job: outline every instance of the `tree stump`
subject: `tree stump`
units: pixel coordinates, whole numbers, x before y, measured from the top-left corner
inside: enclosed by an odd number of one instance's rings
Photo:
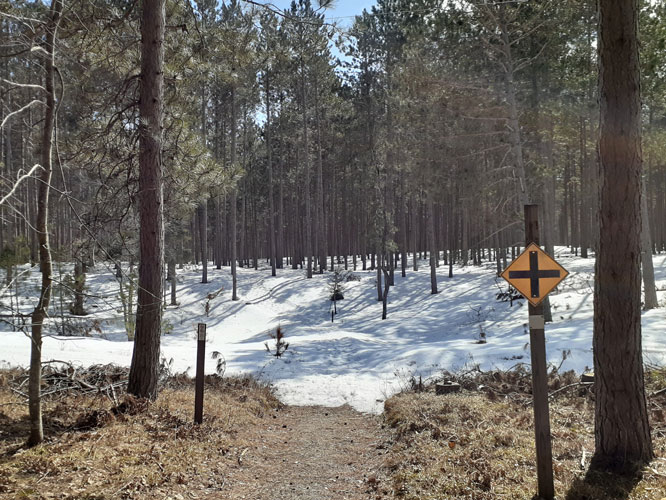
[[[437,395],[441,395],[451,393],[460,392],[461,388],[460,384],[450,381],[443,382],[445,383],[436,384],[435,391]]]

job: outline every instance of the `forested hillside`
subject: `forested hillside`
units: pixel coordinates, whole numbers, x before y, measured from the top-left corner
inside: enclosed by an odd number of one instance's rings
[[[654,341],[664,324],[658,293],[666,241],[666,6],[665,0],[379,0],[344,26],[326,14],[333,1],[294,0],[286,10],[261,0],[0,0],[0,266],[5,283],[0,299],[5,351],[0,360],[30,367],[7,374],[7,405],[27,405],[27,418],[18,412],[8,420],[29,422],[28,447],[44,442],[43,392],[64,364],[76,372],[72,351],[58,360],[44,358],[67,336],[81,337],[83,348],[130,367],[113,372],[124,380],[106,387],[116,416],[133,407],[146,412],[164,385],[168,349],[185,364],[197,321],[197,425],[202,423],[205,346],[230,331],[240,372],[264,376],[258,352],[280,358],[289,347],[282,324],[294,327],[297,341],[331,348],[320,358],[349,370],[334,370],[292,351],[293,359],[315,369],[312,377],[330,376],[326,388],[352,402],[356,384],[385,377],[397,361],[409,363],[412,389],[422,393],[421,364],[451,370],[453,363],[436,361],[450,347],[461,357],[476,352],[491,369],[523,358],[515,346],[530,350],[532,386],[519,388],[533,398],[539,496],[553,500],[553,467],[548,401],[562,385],[594,384],[594,471],[632,473],[664,454],[662,432],[650,427],[650,419],[665,420],[656,398],[666,391],[660,385],[663,351]],[[285,361],[268,373],[291,402],[313,401],[310,380],[298,385],[299,367]],[[360,408],[376,411],[397,386],[394,379],[381,398],[367,388]],[[592,379],[573,383],[574,372],[560,378],[559,368],[566,362]],[[565,337],[548,345],[560,352],[547,354],[545,330],[549,324]],[[572,275],[543,253],[539,246],[572,264]],[[346,287],[347,324],[335,318]],[[224,376],[225,355],[215,350],[217,376]],[[524,311],[513,308],[520,291],[529,302]],[[488,321],[496,329],[497,345],[489,344]],[[114,387],[122,387],[129,400],[119,403]],[[475,481],[489,491],[489,478],[477,475]],[[644,372],[655,390],[646,397]],[[476,348],[466,346],[470,324]],[[217,329],[207,340],[204,321]],[[456,337],[440,341],[453,328]]]
[[[283,13],[242,2],[166,3],[163,150],[166,256],[173,263],[211,261],[216,266],[229,265],[235,253],[239,266],[256,266],[260,259],[271,259],[277,267],[303,265],[311,274],[331,265],[333,255],[365,267],[405,272],[406,252],[433,252],[433,261],[472,263],[491,258],[503,267],[508,250],[522,243],[522,204],[528,201],[542,205],[543,244],[569,245],[585,256],[595,244],[597,99],[595,2],[450,2],[381,1],[345,31],[325,21],[321,10],[301,1]],[[139,10],[135,2],[66,1],[55,45],[56,136],[49,229],[54,258],[91,264],[95,259],[138,260],[138,174]],[[9,2],[2,6],[2,173],[6,194],[18,178],[40,162],[40,138],[43,115],[43,33],[47,7],[41,3]],[[652,2],[642,5],[641,16],[646,207],[651,239],[643,244],[659,252],[666,246],[664,141],[664,4]],[[33,176],[23,181],[1,206],[0,240],[5,268],[26,258],[37,261],[38,239],[34,227],[40,181]]]

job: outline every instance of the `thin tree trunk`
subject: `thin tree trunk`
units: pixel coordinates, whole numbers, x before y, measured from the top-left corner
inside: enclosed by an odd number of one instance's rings
[[[308,139],[307,108],[307,104],[305,80],[305,67],[301,59],[301,82],[302,104],[303,140],[303,161],[305,166],[304,171],[304,194],[305,200],[304,245],[303,245],[305,256],[307,260],[307,278],[312,278],[312,269],[313,265],[312,258],[312,228],[310,182],[310,159]]]
[[[642,191],[641,212],[642,218],[641,241],[641,256],[642,274],[645,297],[644,306],[645,311],[658,307],[658,300],[656,290],[655,277],[652,256],[652,246],[648,213],[646,188],[644,179],[642,182]]]
[[[275,218],[273,183],[272,149],[271,136],[271,113],[270,90],[270,83],[268,74],[265,74],[265,81],[266,107],[266,121],[265,125],[266,137],[268,180],[268,187],[269,217],[268,226],[269,254],[271,269],[271,275],[276,277],[276,251]]]
[[[418,224],[417,211],[418,213],[417,203],[413,195],[410,201],[411,213],[411,228],[412,244],[413,266],[413,271],[418,271],[418,258],[417,254],[418,250],[417,244],[418,238]]]
[[[237,186],[234,184],[231,189],[230,198],[230,240],[231,245],[230,252],[232,283],[232,301],[240,300],[237,294]],[[231,149],[230,156],[231,168],[234,173],[236,169],[237,153],[236,149],[237,139],[237,119],[235,93],[235,89],[232,85],[231,94]]]
[[[319,273],[322,274],[326,266],[326,220],[324,216],[324,202],[322,152],[321,135],[321,122],[318,92],[318,83],[315,71],[314,84],[314,96],[315,114],[317,134],[317,174],[316,211],[316,235],[319,252]]]
[[[72,314],[83,316],[87,314],[84,308],[84,291],[86,276],[84,272],[82,263],[77,259],[75,263],[74,272],[74,303],[72,309]]]
[[[390,283],[389,274],[386,269],[385,264],[380,267],[384,277],[384,287],[382,295],[382,320],[387,319],[387,302],[388,296],[390,289]],[[384,263],[386,263],[386,259],[384,259]]]
[[[436,265],[436,254],[437,250],[435,241],[434,228],[434,214],[432,196],[429,192],[427,195],[427,231],[430,260],[431,294],[437,294],[438,292],[437,286]]]
[[[207,276],[208,257],[207,252],[208,247],[207,240],[207,228],[208,224],[207,219],[207,200],[202,200],[197,207],[197,215],[199,230],[199,244],[201,256],[202,268],[202,276],[201,283],[208,283]]]
[[[178,306],[176,293],[177,289],[177,278],[176,263],[175,258],[170,258],[168,264],[168,276],[169,274],[171,288],[170,289],[170,305],[174,306]]]
[[[215,230],[214,235],[214,249],[215,247],[214,257],[216,269],[221,269],[223,257],[223,250],[222,237],[223,233],[222,222],[222,210],[220,200],[220,196],[219,194],[214,197],[214,216],[215,214],[214,226]]]
[[[29,447],[43,442],[43,431],[41,401],[41,355],[43,328],[52,293],[52,265],[49,238],[48,212],[50,188],[52,173],[52,150],[56,108],[54,83],[55,65],[55,43],[56,33],[60,22],[63,5],[61,0],[53,0],[50,9],[50,18],[47,24],[45,44],[46,55],[44,59],[45,85],[46,91],[44,121],[41,149],[41,157],[42,169],[39,177],[40,181],[37,202],[37,215],[35,227],[39,246],[39,259],[42,277],[39,300],[33,311],[31,319],[31,351],[28,388],[29,402],[30,435],[28,441]]]

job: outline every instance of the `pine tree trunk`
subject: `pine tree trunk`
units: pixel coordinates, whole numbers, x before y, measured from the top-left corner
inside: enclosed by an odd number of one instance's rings
[[[161,157],[163,126],[162,118],[165,11],[165,0],[143,0],[141,31],[141,89],[139,105],[139,204],[140,226],[140,259],[135,340],[127,392],[138,397],[153,399],[157,397],[157,387],[159,363],[162,310],[162,293],[164,266],[163,188]]]
[[[317,134],[317,170],[316,215],[316,229],[319,252],[319,273],[322,274],[326,266],[326,220],[324,214],[323,168],[321,134],[321,122],[316,72],[315,71],[314,86],[314,96],[315,114]]]
[[[201,283],[208,283],[207,276],[208,257],[207,252],[208,247],[207,240],[207,228],[208,224],[207,219],[207,200],[200,202],[197,208],[197,215],[199,230],[199,244],[201,256],[202,268],[202,276]]]
[[[387,302],[388,296],[390,289],[390,284],[389,275],[384,264],[381,268],[384,278],[384,287],[382,295],[382,320],[387,319]],[[386,262],[386,259],[383,260]]]
[[[239,300],[237,293],[237,186],[233,185],[231,189],[230,198],[230,254],[232,281],[232,300],[235,301]],[[231,168],[234,173],[236,169],[237,155],[236,147],[237,141],[237,117],[236,108],[235,89],[232,85],[231,94],[231,149],[230,156]]]
[[[72,314],[82,316],[86,315],[87,313],[84,308],[84,290],[86,278],[85,274],[83,271],[83,264],[77,259],[75,263],[74,272],[74,303],[72,309]]]
[[[630,469],[634,463],[649,462],[653,456],[644,385],[641,339],[640,235],[641,227],[641,114],[637,32],[638,14],[638,0],[599,0],[600,131],[599,146],[600,170],[600,233],[595,275],[594,326],[593,346],[595,375],[595,466],[613,469]]]
[[[269,204],[268,208],[269,212],[268,230],[269,248],[269,256],[271,268],[271,275],[276,277],[276,245],[275,222],[275,215],[273,185],[272,147],[271,138],[271,113],[270,90],[270,83],[268,75],[265,75],[265,82],[266,106],[266,122],[265,126],[267,155],[268,183],[268,200]]]
[[[436,271],[436,255],[437,251],[434,230],[434,214],[432,196],[429,192],[427,195],[427,231],[430,260],[431,294],[438,294]]]
[[[191,216],[190,230],[193,256],[192,256],[194,264],[198,266],[199,260],[199,250],[200,244],[198,226],[198,218],[196,212]]]
[[[312,225],[311,206],[310,183],[310,159],[308,139],[307,106],[305,79],[305,67],[301,59],[301,76],[302,110],[303,134],[303,138],[304,186],[305,209],[304,234],[304,241],[303,250],[305,254],[304,256],[307,260],[307,278],[312,278],[312,269],[313,265],[312,258]]]
[[[222,214],[222,210],[220,200],[220,196],[219,194],[214,197],[214,215],[215,219],[214,224],[215,231],[214,232],[214,264],[218,270],[222,268],[223,254],[223,248],[222,237],[223,233]]]
[[[523,153],[522,148],[522,139],[520,131],[519,114],[516,93],[516,87],[514,79],[514,70],[513,50],[504,16],[504,6],[500,2],[499,9],[500,14],[499,16],[500,32],[502,43],[502,53],[504,57],[503,65],[505,80],[505,90],[507,101],[509,108],[509,118],[508,122],[510,143],[517,171],[516,175],[519,209],[519,213],[522,213],[522,207],[529,202]]]
[[[418,254],[417,256],[418,248],[417,244],[418,240],[418,224],[417,211],[418,213],[417,203],[414,196],[410,199],[411,228],[412,244],[413,266],[413,271],[418,271]]]
[[[382,278],[382,274],[381,267],[382,269],[381,256],[377,255],[378,262],[376,268],[376,285],[377,291],[378,301],[383,301]]]
[[[646,188],[644,180],[642,182],[642,191],[641,212],[642,218],[641,241],[641,258],[643,285],[645,294],[644,309],[649,310],[658,307],[658,300],[656,290],[655,277],[652,256],[652,246],[648,213]]]
[[[168,273],[170,281],[171,288],[170,289],[170,305],[174,306],[178,306],[176,293],[177,289],[177,279],[176,262],[174,258],[170,258],[168,262]]]

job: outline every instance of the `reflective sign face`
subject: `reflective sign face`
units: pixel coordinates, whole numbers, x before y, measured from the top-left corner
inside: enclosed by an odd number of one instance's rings
[[[534,305],[538,305],[568,274],[566,270],[538,246],[532,243],[502,273],[502,277],[506,280],[530,302]]]

